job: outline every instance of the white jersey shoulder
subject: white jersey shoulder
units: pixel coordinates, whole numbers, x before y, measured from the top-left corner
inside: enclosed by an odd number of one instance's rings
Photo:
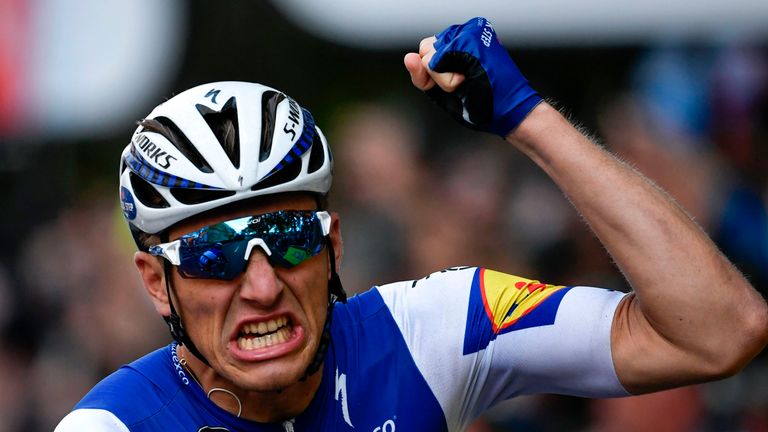
[[[92,432],[130,432],[126,425],[110,412],[102,409],[78,409],[71,412],[59,423],[54,432],[81,432],[85,431]]]
[[[592,397],[627,396],[614,371],[610,348],[610,333],[614,312],[624,293],[599,288],[557,286],[477,267],[457,267],[434,273],[423,279],[384,285],[378,289],[398,326],[414,360],[442,407],[450,430],[461,430],[475,417],[494,404],[517,395],[539,393],[556,393]]]

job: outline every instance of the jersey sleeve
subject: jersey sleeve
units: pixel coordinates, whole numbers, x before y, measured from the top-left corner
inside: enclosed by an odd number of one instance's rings
[[[578,286],[571,287],[551,285],[482,268],[462,267],[444,270],[417,281],[402,282],[378,287],[379,291],[402,333],[413,359],[443,408],[450,430],[462,429],[481,412],[501,401],[521,394],[554,393],[590,397],[624,396],[628,394],[617,378],[611,357],[610,334],[614,312],[624,293],[597,288]]]
[[[53,432],[80,432],[84,431],[95,432],[129,432],[128,427],[109,411],[101,409],[76,409],[63,418]]]

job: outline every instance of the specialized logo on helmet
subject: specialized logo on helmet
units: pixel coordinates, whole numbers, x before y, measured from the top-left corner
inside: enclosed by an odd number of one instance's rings
[[[286,134],[290,134],[292,141],[296,141],[296,134],[297,136],[296,127],[298,126],[301,113],[298,104],[292,99],[288,98],[289,108],[288,121],[284,124],[283,130]]]
[[[212,102],[212,103],[217,104],[216,98],[222,90],[216,89],[215,88],[210,90],[206,93],[204,97],[206,98],[210,97]]]
[[[132,195],[129,190],[125,187],[121,187],[120,192],[120,198],[122,211],[126,219],[131,220],[136,219],[137,211],[134,199]]]
[[[463,351],[465,355],[484,349],[499,335],[523,329],[553,324],[562,298],[570,288],[546,284],[536,281],[481,268],[476,271],[473,280],[470,295]]]
[[[169,154],[158,146],[143,134],[139,134],[133,137],[132,144],[146,155],[148,159],[154,160],[157,165],[165,169],[169,168],[172,160],[177,160],[177,158]]]

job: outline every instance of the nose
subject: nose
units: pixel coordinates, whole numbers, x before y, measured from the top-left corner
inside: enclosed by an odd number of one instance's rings
[[[257,303],[263,306],[268,307],[274,304],[278,301],[283,290],[284,285],[279,279],[273,267],[267,259],[265,252],[260,248],[254,248],[250,254],[240,289],[240,296],[244,299]]]

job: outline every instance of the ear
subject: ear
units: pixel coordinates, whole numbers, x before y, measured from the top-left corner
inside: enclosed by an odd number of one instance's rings
[[[340,225],[340,221],[339,216],[337,212],[331,212],[332,221],[329,235],[333,248],[337,274],[340,270],[343,253],[343,242]]]
[[[163,264],[160,259],[145,252],[138,251],[134,256],[134,262],[140,274],[144,286],[149,294],[157,312],[164,317],[170,316],[170,310],[166,288],[163,268]]]

